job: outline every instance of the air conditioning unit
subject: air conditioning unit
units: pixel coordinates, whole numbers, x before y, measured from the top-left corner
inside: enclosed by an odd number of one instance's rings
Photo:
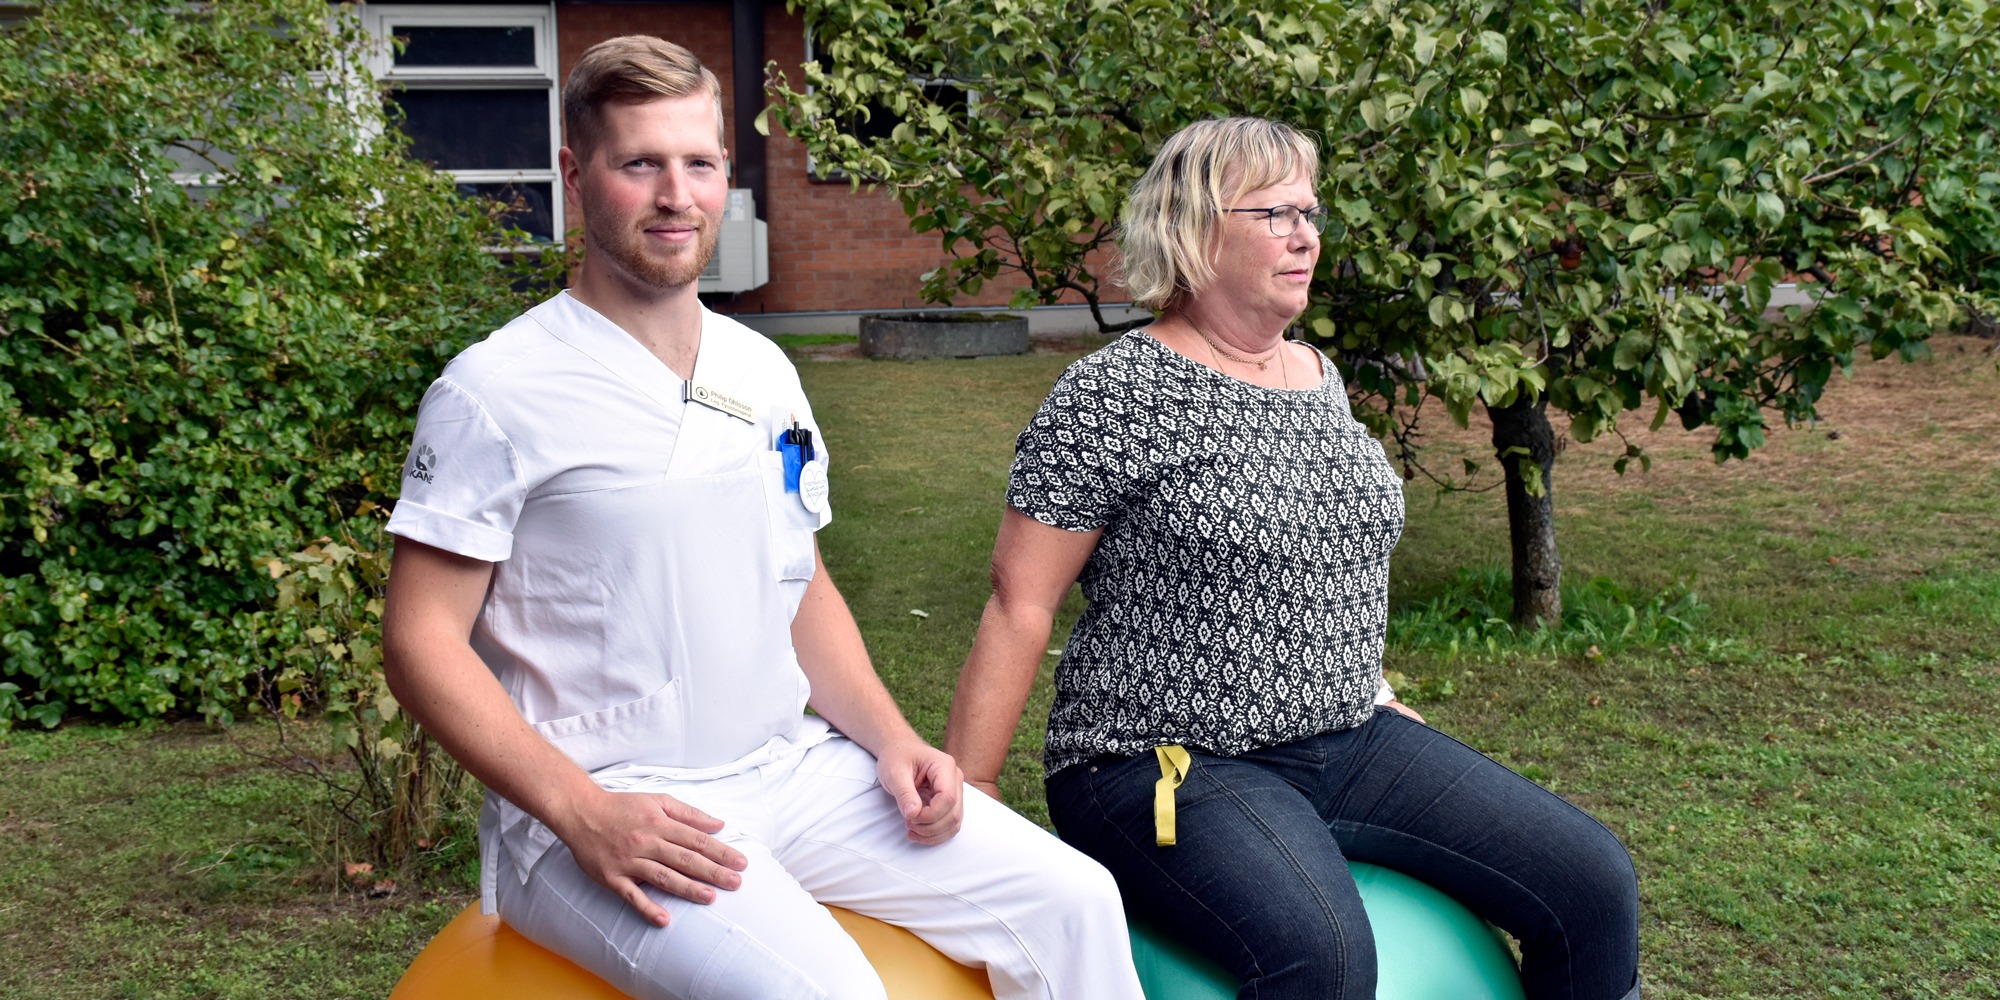
[[[742,292],[760,287],[768,282],[767,224],[757,217],[754,199],[749,189],[729,189],[718,247],[699,279],[699,292]]]

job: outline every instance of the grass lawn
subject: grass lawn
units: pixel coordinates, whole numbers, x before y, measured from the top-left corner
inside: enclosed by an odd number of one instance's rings
[[[1655,456],[1651,473],[1611,474],[1620,441],[1568,444],[1555,486],[1572,626],[1561,638],[1513,636],[1504,626],[1506,538],[1499,494],[1441,494],[1420,480],[1409,487],[1409,524],[1395,562],[1390,664],[1431,721],[1591,809],[1629,844],[1641,872],[1647,997],[2000,997],[2000,444],[2000,376],[1984,341],[1940,339],[1929,362],[1866,364],[1831,388],[1818,426],[1780,431],[1749,462],[1713,465],[1701,434],[1635,434]],[[0,997],[382,997],[431,932],[472,897],[468,828],[390,890],[343,882],[324,849],[315,789],[258,761],[273,733],[256,724],[224,736],[194,725],[115,728],[81,724],[0,738]],[[907,363],[820,360],[842,343],[796,345],[833,456],[836,521],[821,536],[828,561],[861,622],[879,668],[919,729],[935,738],[986,594],[985,567],[1014,436],[1069,356],[1058,351],[1013,358]],[[1045,683],[1018,738],[1002,787],[1017,808],[1044,820],[1037,762]],[[1489,451],[1479,427],[1437,429],[1431,452],[1441,469]]]

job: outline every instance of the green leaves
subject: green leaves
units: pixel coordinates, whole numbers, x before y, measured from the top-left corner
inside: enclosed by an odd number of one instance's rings
[[[1488,105],[1487,95],[1476,87],[1465,86],[1458,89],[1461,112],[1469,119],[1476,123],[1482,118]]]
[[[355,80],[363,99],[337,88],[337,66],[358,72],[359,26],[311,0],[244,0],[202,9],[124,0],[80,0],[40,6],[38,15],[0,32],[0,233],[0,523],[0,677],[18,692],[0,702],[0,726],[83,711],[138,718],[174,711],[226,714],[247,694],[246,679],[269,654],[258,634],[274,584],[250,564],[257,553],[298,548],[368,498],[392,496],[417,398],[448,356],[517,308],[508,267],[485,247],[512,245],[479,204],[457,198],[448,181],[405,156],[395,131],[383,131],[369,81]],[[203,177],[199,190],[181,185],[193,163]]]
[[[1692,247],[1686,243],[1676,243],[1667,247],[1661,252],[1659,260],[1668,277],[1676,277],[1685,273],[1693,260],[1694,254]]]
[[[860,145],[838,133],[839,116],[857,111],[860,74],[810,95],[780,83],[771,115],[822,159],[883,178],[953,259],[927,276],[925,296],[944,302],[1006,274],[1027,284],[1017,302],[1120,298],[1103,284],[1123,194],[1169,133],[1214,114],[1257,114],[1296,124],[1321,138],[1320,200],[1334,209],[1304,327],[1336,349],[1370,427],[1394,433],[1430,398],[1463,423],[1475,408],[1545,398],[1582,438],[1615,431],[1634,410],[1717,428],[1717,457],[1740,457],[1762,442],[1766,416],[1809,420],[1827,373],[1859,351],[1910,356],[1969,309],[2000,313],[2000,4],[1862,5],[1803,2],[1636,4],[1614,0],[1439,0],[1410,4],[1313,3],[1276,10],[1242,0],[1208,3],[951,0],[931,6],[879,0],[797,0],[816,37],[838,37],[878,89],[923,107],[920,80],[948,76],[980,96],[939,130]],[[1813,305],[1784,305],[1788,284]],[[898,31],[872,28],[893,12]]]
[[[323,539],[292,552],[259,556],[256,567],[276,584],[276,612],[261,624],[257,636],[267,651],[252,668],[257,694],[280,728],[307,712],[317,712],[331,747],[347,754],[354,766],[334,772],[315,767],[306,772],[326,785],[332,805],[325,821],[344,827],[338,840],[364,843],[371,863],[394,868],[418,850],[428,848],[460,789],[462,772],[438,749],[415,719],[402,711],[383,674],[379,637],[391,554],[383,524],[387,513],[369,503],[356,516],[333,528],[346,544]]]

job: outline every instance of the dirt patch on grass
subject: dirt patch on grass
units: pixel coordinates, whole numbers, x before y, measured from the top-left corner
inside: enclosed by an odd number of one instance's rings
[[[1936,473],[2000,476],[2000,374],[1989,341],[1964,335],[1932,338],[1933,357],[1917,362],[1859,360],[1851,377],[1836,374],[1827,387],[1817,422],[1788,428],[1774,417],[1766,445],[1746,459],[1715,464],[1709,449],[1715,435],[1713,429],[1684,430],[1672,414],[1658,431],[1650,431],[1651,409],[1629,412],[1619,424],[1627,439],[1644,449],[1653,460],[1649,473],[1632,468],[1623,477],[1613,471],[1611,462],[1624,453],[1625,441],[1610,433],[1586,444],[1568,436],[1567,420],[1556,419],[1563,438],[1556,489],[1653,493],[1665,500],[1691,496],[1716,484],[1743,481],[1799,490],[1821,491],[1829,484],[1863,479],[1921,481]],[[1491,429],[1483,411],[1475,410],[1467,428],[1458,428],[1440,416],[1425,421],[1426,443],[1445,455],[1483,458],[1491,453]]]
[[[1621,423],[1626,439],[1610,433],[1588,443],[1569,438],[1567,420],[1555,418],[1561,443],[1554,485],[1559,522],[1586,507],[1629,511],[1632,517],[1603,523],[1600,530],[1670,532],[1692,545],[1690,531],[1724,545],[1722,551],[1762,550],[1758,558],[1781,559],[1790,572],[1809,561],[1827,572],[1857,571],[1905,577],[1946,568],[1953,572],[2000,555],[2000,372],[1989,341],[1961,335],[1933,338],[1933,356],[1920,362],[1858,360],[1851,376],[1835,373],[1820,404],[1818,421],[1790,427],[1768,413],[1767,443],[1744,459],[1717,464],[1710,453],[1713,429],[1684,430],[1672,414],[1658,431],[1647,430],[1652,410],[1632,411]],[[1500,470],[1492,458],[1490,423],[1478,409],[1463,430],[1434,410],[1425,414],[1422,460],[1428,469],[1457,474],[1463,457],[1482,465],[1474,486],[1497,485]],[[1622,477],[1612,467],[1630,440],[1652,459],[1649,472],[1634,461]],[[1505,504],[1494,494],[1487,516],[1500,517]]]

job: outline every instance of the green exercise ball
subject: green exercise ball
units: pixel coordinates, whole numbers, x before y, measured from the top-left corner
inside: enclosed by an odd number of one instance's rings
[[[1377,1000],[1521,1000],[1524,996],[1512,956],[1498,931],[1435,888],[1393,870],[1354,862],[1352,870],[1373,930],[1378,960]],[[1133,956],[1147,1000],[1234,1000],[1240,986],[1227,972],[1135,918],[1132,923]]]

